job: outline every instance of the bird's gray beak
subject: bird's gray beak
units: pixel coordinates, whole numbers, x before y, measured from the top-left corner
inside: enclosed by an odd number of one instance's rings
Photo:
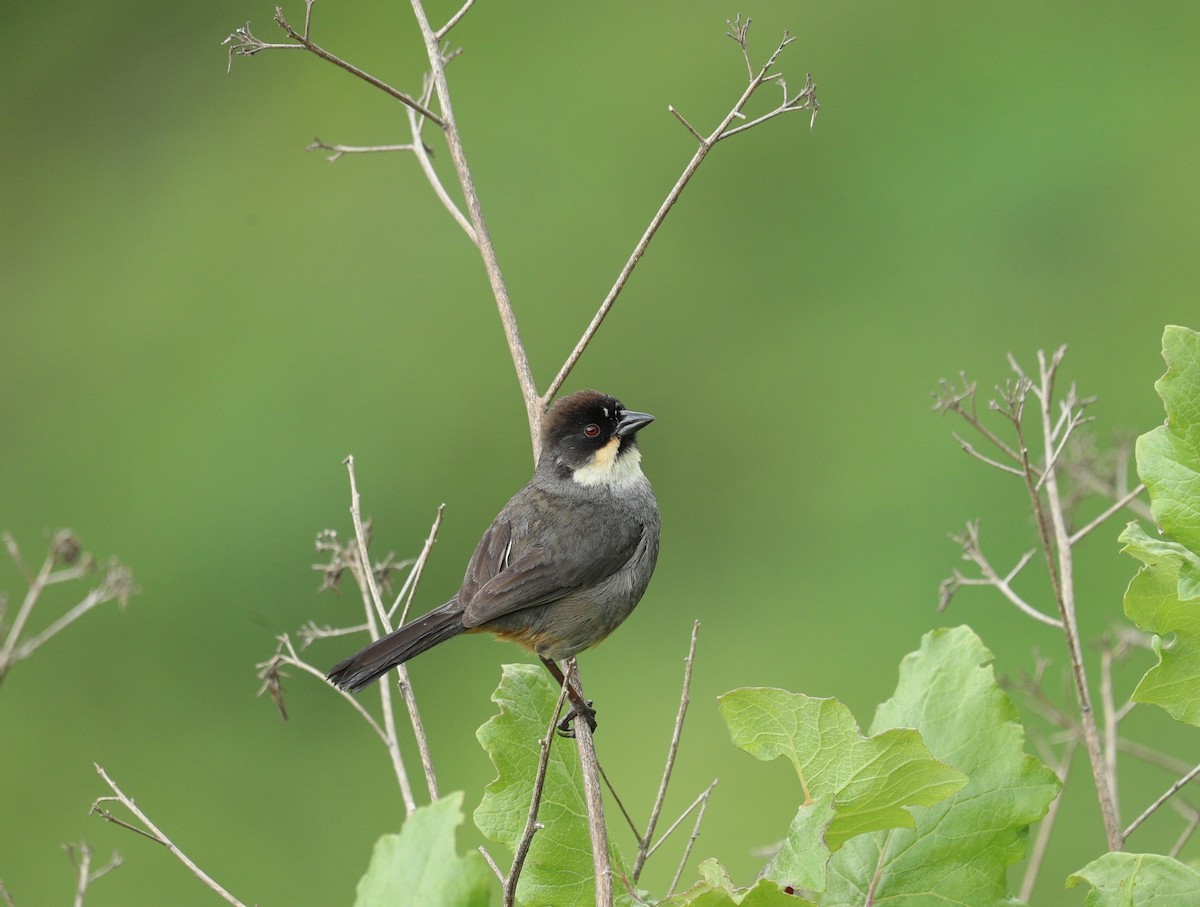
[[[646,413],[630,411],[623,411],[617,426],[616,435],[622,438],[632,435],[653,421],[655,417]]]

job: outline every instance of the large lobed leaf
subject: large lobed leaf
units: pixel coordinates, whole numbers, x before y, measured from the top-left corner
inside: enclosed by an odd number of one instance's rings
[[[1042,817],[1061,787],[1052,771],[1024,751],[1024,734],[1015,707],[997,684],[990,663],[993,656],[969,627],[933,631],[923,638],[920,649],[902,660],[895,696],[880,706],[870,730],[876,735],[896,727],[917,727],[932,755],[968,775],[968,784],[935,806],[912,808],[915,825],[853,838],[832,856],[824,907],[862,905],[871,892],[871,902],[902,907],[923,907],[930,904],[985,905],[992,907],[1009,899],[1006,872],[1025,853],[1028,825]]]
[[[1137,523],[1130,523],[1119,537],[1125,544],[1124,551],[1142,560],[1144,565],[1129,584],[1124,599],[1125,613],[1141,630],[1155,634],[1153,647],[1160,661],[1143,676],[1132,696],[1134,701],[1159,705],[1178,720],[1200,726],[1200,599],[1181,600],[1179,590],[1181,586],[1180,573],[1190,553],[1177,544],[1148,536]]]
[[[1136,449],[1138,472],[1150,491],[1152,512],[1165,537],[1153,539],[1136,524],[1130,524],[1122,534],[1125,551],[1144,562],[1125,595],[1125,613],[1141,629],[1156,634],[1155,648],[1160,660],[1144,677],[1133,694],[1133,700],[1159,705],[1179,720],[1200,726],[1200,334],[1180,327],[1167,327],[1163,339],[1163,355],[1169,370],[1155,385],[1167,412],[1167,423],[1138,438]]]
[[[1083,880],[1092,886],[1085,903],[1090,907],[1192,907],[1200,903],[1200,873],[1169,857],[1156,854],[1107,853],[1068,878],[1067,887],[1075,887]]]
[[[906,806],[935,804],[966,784],[965,776],[932,758],[915,729],[891,729],[870,738],[863,737],[848,708],[836,700],[814,698],[777,689],[745,688],[720,696],[720,710],[736,745],[764,762],[784,755],[797,770],[804,797],[780,850],[763,874],[771,880],[820,892],[825,886],[825,866],[830,854],[853,836],[877,830],[914,825]]]
[[[541,667],[527,664],[503,665],[501,682],[492,697],[501,710],[481,726],[476,735],[497,769],[497,777],[487,785],[482,801],[474,814],[475,824],[486,837],[513,850],[518,845],[527,820],[542,742],[560,691]],[[517,886],[517,899],[521,904],[566,907],[595,904],[592,853],[579,764],[574,746],[560,738],[553,740],[538,819],[542,826],[535,836]],[[614,852],[614,873],[618,880],[626,873]],[[620,899],[624,897],[620,881],[616,882]]]
[[[460,857],[455,851],[455,830],[463,822],[462,792],[454,792],[435,802],[420,808],[407,818],[400,833],[383,835],[376,843],[367,871],[358,884],[355,907],[487,907],[493,885],[492,876],[479,853],[474,851]]]

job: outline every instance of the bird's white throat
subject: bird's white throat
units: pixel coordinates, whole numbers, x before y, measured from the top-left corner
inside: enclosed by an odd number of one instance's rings
[[[643,479],[643,474],[640,467],[641,453],[637,447],[633,447],[618,455],[621,444],[619,438],[615,438],[599,450],[587,464],[574,470],[572,476],[576,483],[584,487],[607,486],[617,488],[630,485]]]

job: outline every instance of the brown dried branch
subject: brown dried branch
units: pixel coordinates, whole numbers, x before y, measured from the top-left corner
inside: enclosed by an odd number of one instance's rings
[[[305,50],[353,75],[384,92],[406,106],[413,109],[439,126],[443,126],[442,119],[407,94],[321,47],[311,39],[311,20],[314,0],[306,0],[304,32],[297,32],[290,24],[284,15],[281,7],[276,7],[274,21],[294,43],[274,43],[263,41],[252,34],[249,22],[238,28],[223,40],[222,45],[228,47],[229,69],[235,55],[248,57],[264,51],[275,50]]]
[[[990,586],[998,590],[1002,595],[1023,612],[1042,623],[1061,629],[1063,622],[1044,613],[1024,600],[1012,586],[1012,582],[1033,556],[1034,550],[1027,551],[1003,577],[998,573],[984,554],[979,543],[979,520],[967,522],[965,533],[959,534],[951,533],[949,537],[961,546],[963,559],[975,563],[981,572],[981,577],[968,577],[957,570],[953,571],[952,576],[942,583],[939,590],[939,611],[945,610],[956,591],[963,586]]]
[[[100,878],[122,865],[123,861],[119,853],[115,850],[108,863],[97,869],[91,869],[93,853],[89,844],[82,842],[78,845],[68,844],[63,846],[76,873],[76,883],[74,907],[83,907],[85,895],[89,886]]]
[[[750,61],[746,38],[751,19],[742,20],[738,18],[729,23],[734,40],[739,44],[747,64],[749,84],[712,133],[705,137],[671,105],[668,109],[688,130],[698,142],[698,148],[655,214],[619,273],[617,279],[578,342],[540,399],[543,406],[553,399],[596,334],[653,238],[704,159],[718,142],[783,113],[795,110],[811,109],[814,117],[819,107],[816,98],[816,87],[809,76],[803,90],[790,100],[785,96],[784,103],[770,113],[744,125],[730,128],[735,120],[744,119],[743,108],[762,85],[777,78],[771,72],[780,54],[795,39],[787,34],[766,62],[756,73]]]
[[[228,903],[237,907],[247,907],[243,903],[221,886],[188,857],[171,839],[156,826],[142,810],[138,808],[133,799],[127,796],[109,776],[102,767],[96,764],[95,768],[107,785],[113,792],[114,796],[99,797],[92,805],[91,814],[99,815],[106,820],[142,835],[164,846],[199,879]],[[133,815],[141,827],[118,817],[101,804],[116,802]]]
[[[689,703],[690,686],[700,623],[697,619],[693,624],[688,653],[684,663],[684,673],[681,696],[671,740],[661,781],[651,812],[645,833],[638,837],[638,852],[632,871],[632,880],[636,885],[649,855],[651,843],[662,809],[678,751],[685,717]]]
[[[34,573],[26,566],[15,538],[7,532],[1,534],[5,548],[27,582],[27,589],[13,621],[6,629],[3,625],[5,599],[0,595],[0,632],[4,635],[0,647],[0,682],[17,662],[27,659],[43,645],[97,606],[115,600],[122,609],[137,590],[130,570],[115,559],[110,559],[101,567],[92,555],[85,552],[76,536],[67,529],[56,533],[40,568]],[[100,580],[74,605],[35,635],[26,637],[29,621],[48,587],[81,579],[102,569]]]

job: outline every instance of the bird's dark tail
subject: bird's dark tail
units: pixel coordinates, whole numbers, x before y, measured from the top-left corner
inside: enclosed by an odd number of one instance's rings
[[[376,641],[335,666],[327,675],[329,681],[344,691],[355,692],[368,685],[392,669],[438,644],[464,632],[461,607],[453,600]]]

